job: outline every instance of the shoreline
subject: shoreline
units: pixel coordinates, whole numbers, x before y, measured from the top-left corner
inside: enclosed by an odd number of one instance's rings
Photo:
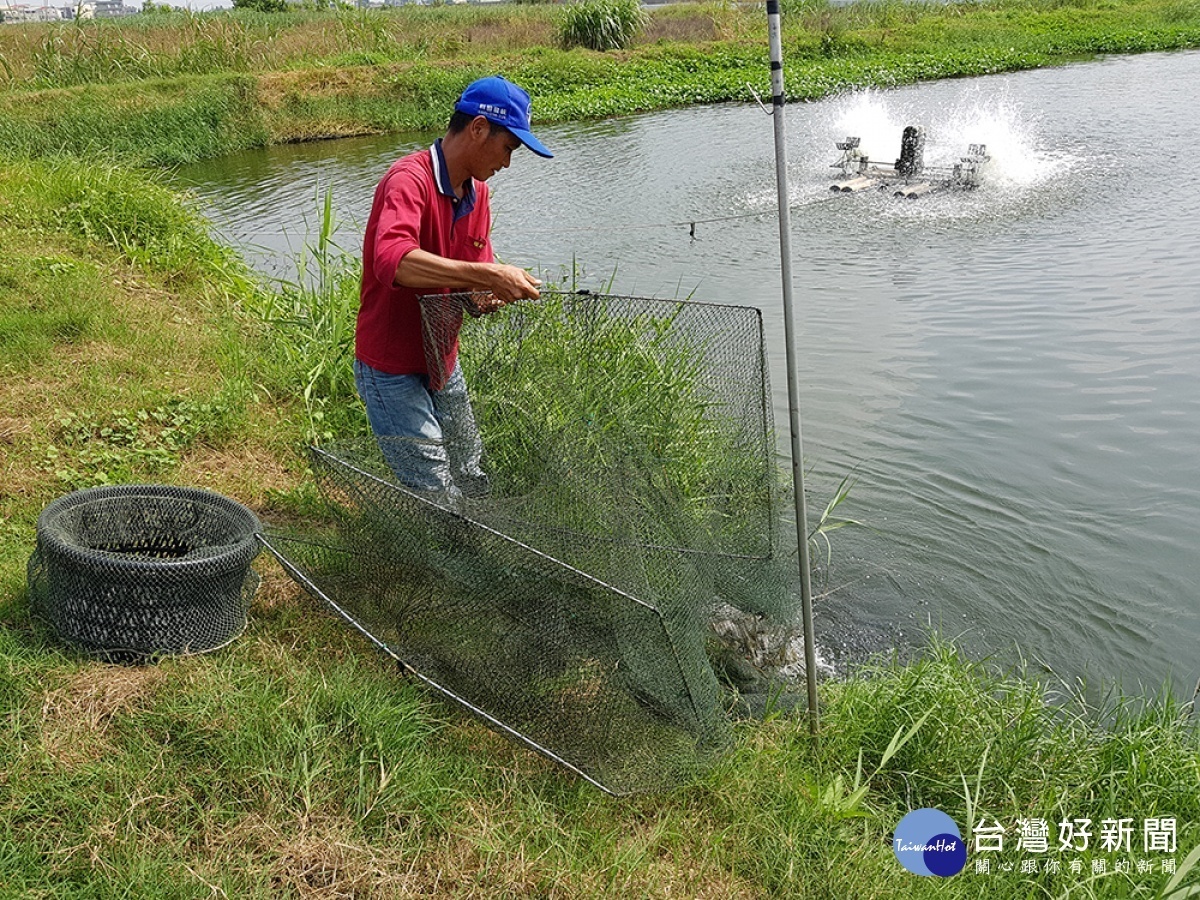
[[[29,158],[66,153],[141,166],[170,166],[280,143],[441,128],[442,114],[469,80],[500,70],[530,87],[540,124],[589,120],[704,103],[748,102],[769,92],[764,18],[759,9],[679,2],[653,11],[641,41],[628,50],[600,53],[557,46],[553,6],[427,7],[376,11],[370,29],[348,13],[309,13],[280,19],[234,12],[160,17],[162,25],[98,23],[93,36],[78,28],[15,26],[0,51],[11,74],[6,89],[0,89],[0,155]],[[784,4],[784,79],[790,103],[847,90],[1039,68],[1111,54],[1200,48],[1200,12],[1170,0],[1133,0],[1121,3],[994,0],[984,4],[852,4],[848,5]],[[265,41],[298,46],[293,55],[261,48]],[[463,28],[466,38],[452,41],[438,29]]]

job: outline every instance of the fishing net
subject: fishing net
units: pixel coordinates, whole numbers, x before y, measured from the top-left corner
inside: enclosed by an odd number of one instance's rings
[[[776,513],[780,496],[761,317],[758,309],[640,298],[548,292],[539,300],[473,319],[471,295],[438,295],[422,299],[431,383],[452,378],[454,337],[461,331],[461,359],[477,426],[446,430],[454,439],[435,446],[393,438],[342,443],[311,450],[312,467],[335,524],[324,535],[269,534],[268,544],[295,578],[426,682],[500,730],[614,793],[657,790],[699,772],[727,742],[729,726],[714,620],[734,613],[788,625],[796,620],[793,597],[776,551]],[[418,458],[443,462],[449,477],[442,489],[418,490],[405,467]],[[481,451],[483,474],[459,484]]]
[[[227,644],[244,630],[250,601],[260,579],[250,566],[260,547],[256,535],[262,530],[256,515],[239,503],[209,491],[161,485],[123,485],[77,491],[51,502],[38,517],[36,548],[27,566],[29,593],[33,611],[50,624],[61,639],[93,655],[116,661],[133,661],[147,656],[205,652]]]

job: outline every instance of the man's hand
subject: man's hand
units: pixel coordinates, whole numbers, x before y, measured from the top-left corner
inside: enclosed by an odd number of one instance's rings
[[[415,289],[426,288],[449,288],[455,290],[470,290],[491,293],[495,304],[476,300],[481,312],[492,312],[504,305],[523,299],[539,299],[542,282],[521,267],[505,264],[452,260],[418,249],[411,250],[401,261],[394,277],[394,284]]]
[[[523,299],[539,299],[542,282],[520,267],[504,264],[492,264],[488,286],[495,304],[484,301],[477,301],[482,313],[492,312],[504,305]]]

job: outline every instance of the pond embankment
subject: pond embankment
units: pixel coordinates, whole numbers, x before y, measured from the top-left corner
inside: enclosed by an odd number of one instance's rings
[[[460,88],[473,78],[501,70],[530,89],[539,122],[591,119],[699,103],[746,101],[768,93],[765,14],[756,7],[690,2],[656,9],[630,48],[607,53],[561,48],[557,24],[560,11],[552,5],[414,8],[277,15],[239,13],[143,16],[135,22],[9,27],[0,32],[0,73],[8,73],[7,89],[0,91],[0,153],[28,156],[65,152],[88,156],[103,155],[138,164],[169,165],[280,142],[440,127]],[[810,99],[855,87],[884,86],[1053,65],[1105,53],[1130,53],[1200,46],[1200,12],[1185,0],[999,2],[973,4],[871,3],[833,7],[807,2],[784,3],[783,28],[787,91],[792,100]]]

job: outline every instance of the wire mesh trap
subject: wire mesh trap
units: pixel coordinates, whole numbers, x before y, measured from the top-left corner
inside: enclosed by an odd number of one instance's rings
[[[312,448],[312,467],[335,524],[322,536],[268,532],[266,543],[296,579],[423,680],[503,732],[615,794],[664,789],[702,770],[726,744],[729,732],[719,667],[713,663],[714,617],[731,608],[781,622],[795,621],[794,601],[776,551],[776,511],[783,487],[776,465],[761,317],[756,309],[675,301],[548,292],[540,300],[462,323],[471,296],[439,295],[422,299],[431,383],[450,377],[455,336],[461,327],[461,358],[483,444],[484,489],[430,491],[409,488],[403,460],[442,453],[452,474],[468,446],[414,447],[395,437]]]
[[[260,580],[250,567],[260,548],[256,535],[262,528],[252,511],[230,499],[206,490],[159,485],[122,485],[77,491],[51,502],[38,517],[36,548],[27,565],[29,594],[34,613],[46,620],[61,639],[91,654],[115,661],[134,661],[153,656],[205,652],[229,644],[245,627],[249,605]]]

